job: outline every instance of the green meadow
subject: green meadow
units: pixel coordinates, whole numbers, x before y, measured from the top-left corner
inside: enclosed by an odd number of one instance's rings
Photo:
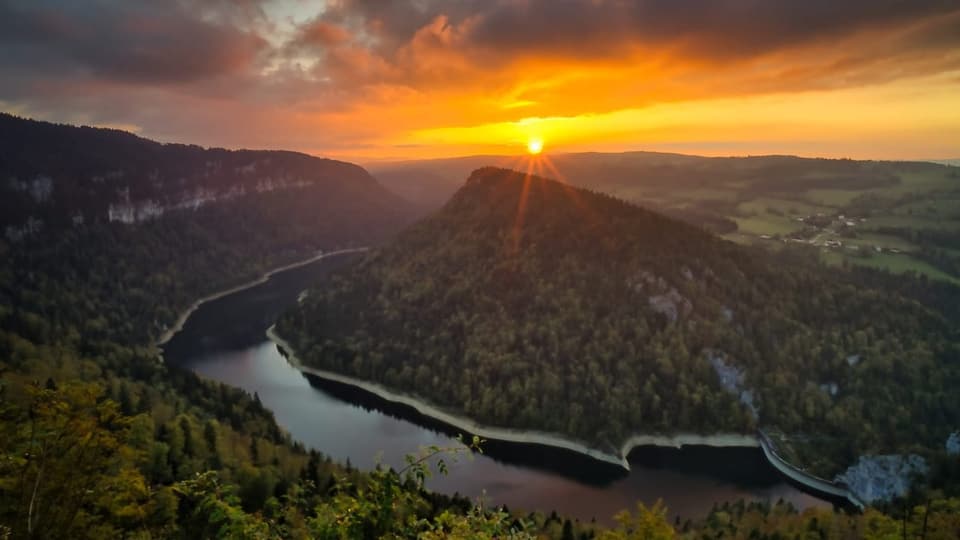
[[[619,196],[697,217],[707,214],[729,220],[730,225],[719,233],[732,241],[776,247],[786,237],[800,238],[819,247],[825,262],[859,264],[888,269],[893,272],[919,272],[932,278],[958,282],[960,278],[960,236],[930,232],[960,233],[960,168],[931,163],[865,162],[846,160],[812,160],[772,156],[756,158],[705,160],[686,180],[679,175],[661,186],[620,184],[614,192]]]

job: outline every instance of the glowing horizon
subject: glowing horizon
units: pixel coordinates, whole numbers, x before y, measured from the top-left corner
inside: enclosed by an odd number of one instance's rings
[[[960,7],[933,0],[899,3],[856,0],[827,10],[815,2],[754,3],[731,0],[677,4],[662,0],[634,4],[601,0],[571,0],[560,7],[546,0],[463,1],[405,0],[389,3],[341,0],[312,4],[291,0],[255,0],[244,7],[187,0],[170,5],[138,0],[115,4],[41,0],[0,10],[0,29],[4,34],[0,67],[7,83],[0,90],[0,110],[51,121],[123,128],[156,140],[238,148],[286,149],[361,162],[486,154],[522,155],[534,138],[548,144],[550,153],[644,150],[716,156],[774,154],[864,159],[960,159],[960,33]]]

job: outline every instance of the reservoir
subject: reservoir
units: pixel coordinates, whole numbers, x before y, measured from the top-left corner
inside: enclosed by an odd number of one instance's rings
[[[280,313],[296,304],[299,295],[334,269],[362,255],[346,253],[273,274],[266,282],[203,304],[189,316],[182,329],[163,347],[165,360],[205,377],[256,393],[264,405],[273,412],[278,423],[296,439],[337,461],[367,470],[379,463],[401,468],[404,456],[425,445],[454,446],[455,432],[408,407],[391,403],[353,387],[306,376],[291,366],[265,334]],[[782,498],[800,509],[831,504],[805,493],[787,482],[766,460],[760,448],[716,448],[692,445],[681,448],[637,447],[629,454],[630,471],[569,451],[539,445],[486,442],[483,455],[462,458],[450,468],[450,475],[431,478],[427,486],[436,491],[475,498],[483,496],[489,504],[507,505],[510,509],[559,513],[568,517],[609,523],[617,511],[634,508],[638,500],[651,505],[659,498],[665,502],[672,518],[700,518],[716,505],[741,499],[774,502]]]

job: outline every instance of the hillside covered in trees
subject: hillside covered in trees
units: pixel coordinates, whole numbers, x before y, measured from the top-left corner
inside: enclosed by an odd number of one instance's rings
[[[374,381],[415,394],[486,424],[556,432],[615,452],[633,433],[752,432],[759,426],[772,433],[790,459],[822,475],[838,475],[861,456],[918,453],[935,463],[944,458],[946,440],[960,425],[960,403],[953,395],[960,382],[960,343],[956,327],[956,287],[893,277],[878,271],[826,268],[789,249],[777,254],[724,241],[694,227],[611,197],[511,171],[487,168],[476,171],[444,207],[311,292],[304,304],[282,317],[277,328],[309,365]]]
[[[396,227],[411,212],[409,205],[386,190],[362,168],[354,164],[310,156],[294,152],[208,149],[193,145],[157,143],[119,130],[61,125],[30,120],[0,113],[0,231],[9,243],[33,238],[43,231],[55,232],[111,223],[142,223],[156,220],[167,214],[190,213],[219,202],[233,201],[243,204],[244,200],[264,196],[262,211],[295,211],[297,219],[288,224],[310,228],[337,224],[337,233],[358,242],[377,234],[385,227]],[[270,207],[272,199],[286,201]],[[257,225],[255,216],[250,218],[250,225]]]
[[[96,170],[123,171],[121,188],[107,180],[84,185],[87,172],[62,150],[24,166],[27,154],[40,156],[50,148],[15,146],[32,135],[9,130],[14,124],[45,132],[44,140],[66,137],[75,148],[110,150],[111,140],[91,142],[85,136],[132,141],[158,150],[155,167],[172,167],[161,146],[120,132],[41,124],[6,118],[0,153],[6,195],[18,194],[17,214],[3,213],[5,233],[0,240],[0,538],[542,538],[695,538],[707,533],[775,535],[792,531],[852,531],[878,535],[898,530],[898,519],[872,511],[853,518],[823,510],[798,513],[782,506],[724,506],[701,521],[669,524],[662,507],[639,508],[612,531],[554,516],[512,513],[426,492],[420,486],[437,449],[424,449],[405,470],[358,472],[291,441],[256,397],[159,362],[154,342],[196,298],[248,281],[269,269],[326,249],[380,243],[410,219],[403,206],[367,181],[363,171],[343,163],[344,186],[320,159],[295,157],[331,176],[309,185],[247,191],[185,207],[168,206],[174,198],[132,196],[121,210],[100,206],[99,196],[153,189],[140,185],[151,180],[125,167],[135,150],[119,148],[97,162]],[[938,499],[911,511],[908,531],[929,531],[929,538],[945,537],[955,531],[956,499]],[[225,175],[211,191],[231,193],[233,182]],[[79,190],[94,194],[91,206],[71,195]],[[234,181],[254,185],[264,179],[240,174]],[[187,182],[204,183],[203,174],[184,172]],[[63,211],[83,213],[83,219],[62,221]],[[278,156],[272,153],[226,153],[232,155]],[[200,156],[221,152],[190,148]]]

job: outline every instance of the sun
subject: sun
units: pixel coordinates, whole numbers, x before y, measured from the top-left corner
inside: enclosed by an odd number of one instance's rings
[[[529,153],[533,155],[540,154],[543,149],[543,143],[542,139],[536,138],[531,138],[527,143],[527,149]]]

